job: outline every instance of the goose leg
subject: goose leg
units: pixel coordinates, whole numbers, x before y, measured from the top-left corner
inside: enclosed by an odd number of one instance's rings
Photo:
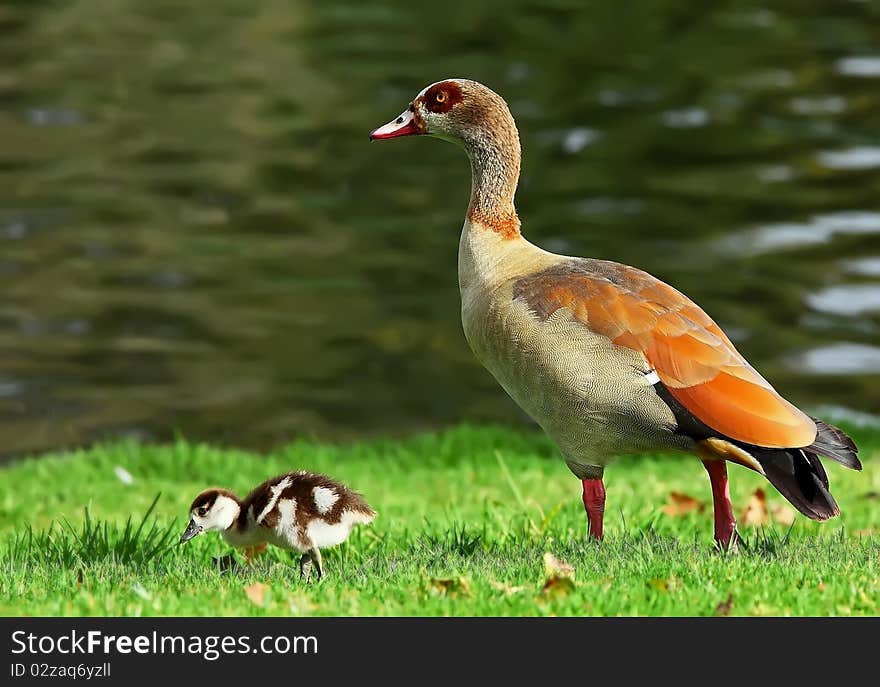
[[[739,540],[736,531],[736,523],[730,496],[726,462],[720,460],[702,460],[703,464],[709,475],[713,495],[715,540],[722,550],[727,550]]]
[[[308,582],[310,578],[311,569],[312,563],[312,559],[309,553],[303,553],[300,558],[300,579],[306,578],[305,581]]]
[[[601,477],[594,479],[583,479],[583,501],[588,520],[590,537],[601,541],[603,537],[603,519],[606,495],[605,488],[602,478]]]
[[[316,573],[316,579],[319,581],[323,578],[323,569],[321,555],[317,547],[313,547],[308,553],[311,557],[312,562],[313,561]]]

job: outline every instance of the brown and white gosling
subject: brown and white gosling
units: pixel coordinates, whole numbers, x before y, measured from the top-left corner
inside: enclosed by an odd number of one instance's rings
[[[354,525],[370,523],[377,514],[361,495],[324,475],[298,470],[270,478],[252,490],[245,499],[240,500],[230,490],[213,487],[200,493],[190,507],[190,522],[179,543],[183,543],[204,532],[220,530],[223,540],[233,546],[262,551],[268,543],[284,549],[300,551],[300,573],[308,582],[313,564],[319,581],[324,574],[320,549],[340,544],[347,539]]]

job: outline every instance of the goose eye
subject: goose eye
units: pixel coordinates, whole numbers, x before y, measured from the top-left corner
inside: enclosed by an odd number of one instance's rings
[[[440,91],[435,95],[435,99],[437,103],[442,103],[446,101],[447,97],[446,93],[444,91]]]
[[[201,516],[205,516],[207,512],[207,508],[203,507],[200,507],[197,511],[198,515]]]

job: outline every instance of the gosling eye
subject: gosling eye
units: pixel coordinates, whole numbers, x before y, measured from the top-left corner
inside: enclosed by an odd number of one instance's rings
[[[197,509],[197,512],[200,517],[204,517],[207,513],[207,508],[205,507],[201,507]]]

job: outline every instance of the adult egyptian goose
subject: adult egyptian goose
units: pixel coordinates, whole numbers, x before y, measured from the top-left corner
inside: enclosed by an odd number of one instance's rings
[[[523,238],[513,202],[520,171],[520,146],[517,128],[504,99],[484,85],[467,79],[447,79],[424,88],[400,116],[370,133],[371,140],[425,134],[457,143],[467,151],[472,167],[472,191],[460,242],[458,264],[464,333],[474,353],[507,392],[555,441],[572,472],[581,480],[590,536],[602,539],[605,496],[603,468],[617,457],[648,451],[676,450],[698,454],[709,475],[713,495],[716,542],[726,549],[736,533],[725,461],[736,462],[764,475],[802,514],[819,521],[839,514],[819,454],[854,469],[861,469],[854,443],[842,430],[810,417],[787,401],[743,358],[717,324],[688,297],[642,270],[604,260],[553,255]]]
[[[183,543],[204,532],[219,531],[228,544],[251,551],[262,551],[268,542],[283,549],[301,551],[300,574],[308,581],[313,563],[318,580],[324,575],[320,549],[339,544],[347,539],[354,525],[370,523],[377,514],[358,493],[324,475],[302,471],[287,473],[268,479],[256,487],[242,501],[227,489],[213,488],[202,491],[191,504],[189,524],[179,541]]]

